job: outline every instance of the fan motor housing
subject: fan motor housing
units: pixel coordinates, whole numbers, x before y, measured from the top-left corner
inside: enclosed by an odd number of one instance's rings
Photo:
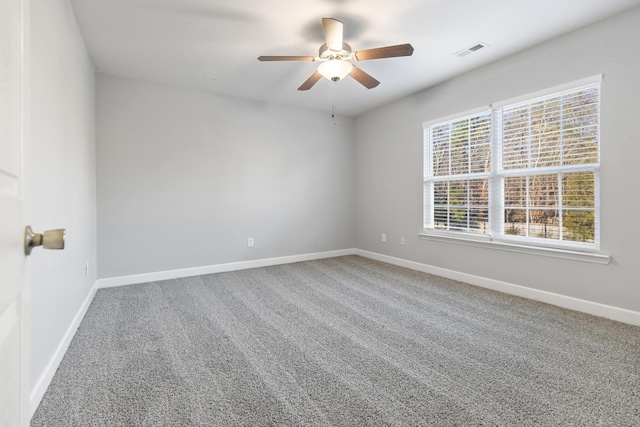
[[[326,43],[321,46],[319,50],[319,58],[324,59],[330,59],[334,58],[345,59],[350,59],[352,51],[350,45],[343,42],[341,51],[330,50]]]

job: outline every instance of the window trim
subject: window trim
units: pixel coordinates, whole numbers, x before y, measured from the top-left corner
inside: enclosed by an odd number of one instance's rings
[[[433,194],[426,194],[426,181],[434,182],[439,179],[435,177],[427,178],[428,172],[432,172],[431,160],[427,163],[424,159],[430,159],[432,147],[425,144],[423,139],[423,192],[423,221],[422,232],[418,233],[420,239],[449,242],[471,246],[483,247],[514,252],[607,264],[610,262],[611,256],[600,253],[600,238],[598,230],[595,243],[576,242],[563,240],[558,241],[527,236],[514,236],[502,234],[498,237],[491,234],[491,225],[488,234],[477,234],[461,231],[434,229],[425,227],[428,218],[432,218],[433,214],[427,212],[428,207],[433,205],[433,199],[430,204],[425,203],[429,197],[433,198]],[[493,120],[496,110],[514,104],[530,102],[535,99],[555,94],[578,89],[585,86],[599,85],[600,93],[600,103],[602,97],[601,86],[603,79],[603,75],[599,74],[587,78],[556,86],[480,107],[428,121],[423,123],[423,134],[426,139],[426,133],[432,125],[460,119],[490,111]],[[494,170],[497,151],[493,146],[493,132],[492,134],[492,169],[489,180],[501,179],[512,174],[499,167]],[[597,166],[589,166],[576,165],[575,169],[587,169],[595,172],[596,202],[598,207],[600,196],[599,192],[600,152],[599,148]],[[557,173],[560,168],[566,171],[566,167],[558,167],[549,167],[549,172]],[[490,196],[489,213],[490,219],[495,208]],[[545,169],[540,169],[535,173],[542,173]],[[513,175],[520,175],[514,171]]]
[[[418,233],[419,239],[446,243],[456,244],[473,247],[485,248],[495,250],[548,257],[606,265],[610,263],[612,256],[597,251],[575,250],[564,248],[545,246],[539,246],[528,243],[524,244],[501,240],[497,240],[488,235],[477,235],[467,234],[445,230],[427,230]]]

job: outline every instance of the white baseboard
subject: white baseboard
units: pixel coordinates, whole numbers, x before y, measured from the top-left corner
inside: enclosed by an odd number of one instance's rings
[[[37,409],[58,368],[72,340],[86,313],[95,295],[97,288],[97,282],[92,288],[80,307],[55,351],[45,369],[36,382],[30,394],[29,403],[29,417],[32,417]]]
[[[97,284],[98,289],[104,288],[166,280],[187,277],[210,274],[277,265],[342,256],[355,254],[356,249],[343,249],[323,252],[263,259],[245,261],[214,265],[172,270],[157,272],[98,279]]]
[[[355,254],[368,258],[423,272],[506,293],[550,304],[569,309],[634,325],[640,325],[640,312],[603,304],[554,293],[495,280],[442,268],[363,250],[356,249]]]

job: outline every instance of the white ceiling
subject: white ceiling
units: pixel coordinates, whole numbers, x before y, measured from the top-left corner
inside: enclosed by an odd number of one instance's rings
[[[104,73],[191,88],[264,102],[330,111],[334,88],[337,113],[355,116],[448,79],[453,76],[585,25],[640,5],[640,0],[232,0],[71,0],[91,57],[97,69]],[[344,22],[344,38],[354,51],[409,42],[416,48],[413,56],[359,62],[358,66],[382,82],[378,87],[369,90],[348,77],[336,84],[322,78],[310,91],[302,92],[296,90],[314,71],[318,64],[307,62],[258,62],[259,55],[318,55],[318,49],[324,41],[321,17],[333,17]],[[453,54],[480,41],[489,46],[463,58]]]

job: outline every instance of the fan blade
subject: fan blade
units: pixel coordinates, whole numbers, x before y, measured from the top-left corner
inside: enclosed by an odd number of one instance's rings
[[[314,61],[314,57],[310,56],[261,56],[257,58],[260,61]]]
[[[414,50],[411,44],[403,44],[401,45],[389,46],[385,47],[369,49],[356,52],[355,56],[358,61],[394,57],[411,56]]]
[[[343,23],[340,21],[333,18],[322,18],[323,27],[325,35],[326,43],[328,48],[334,51],[341,51],[343,47]]]
[[[371,89],[379,85],[381,83],[370,75],[354,65],[352,70],[349,74],[350,76],[363,85],[367,88]]]
[[[323,77],[322,76],[318,71],[316,71],[297,89],[300,91],[304,91],[308,90]]]

